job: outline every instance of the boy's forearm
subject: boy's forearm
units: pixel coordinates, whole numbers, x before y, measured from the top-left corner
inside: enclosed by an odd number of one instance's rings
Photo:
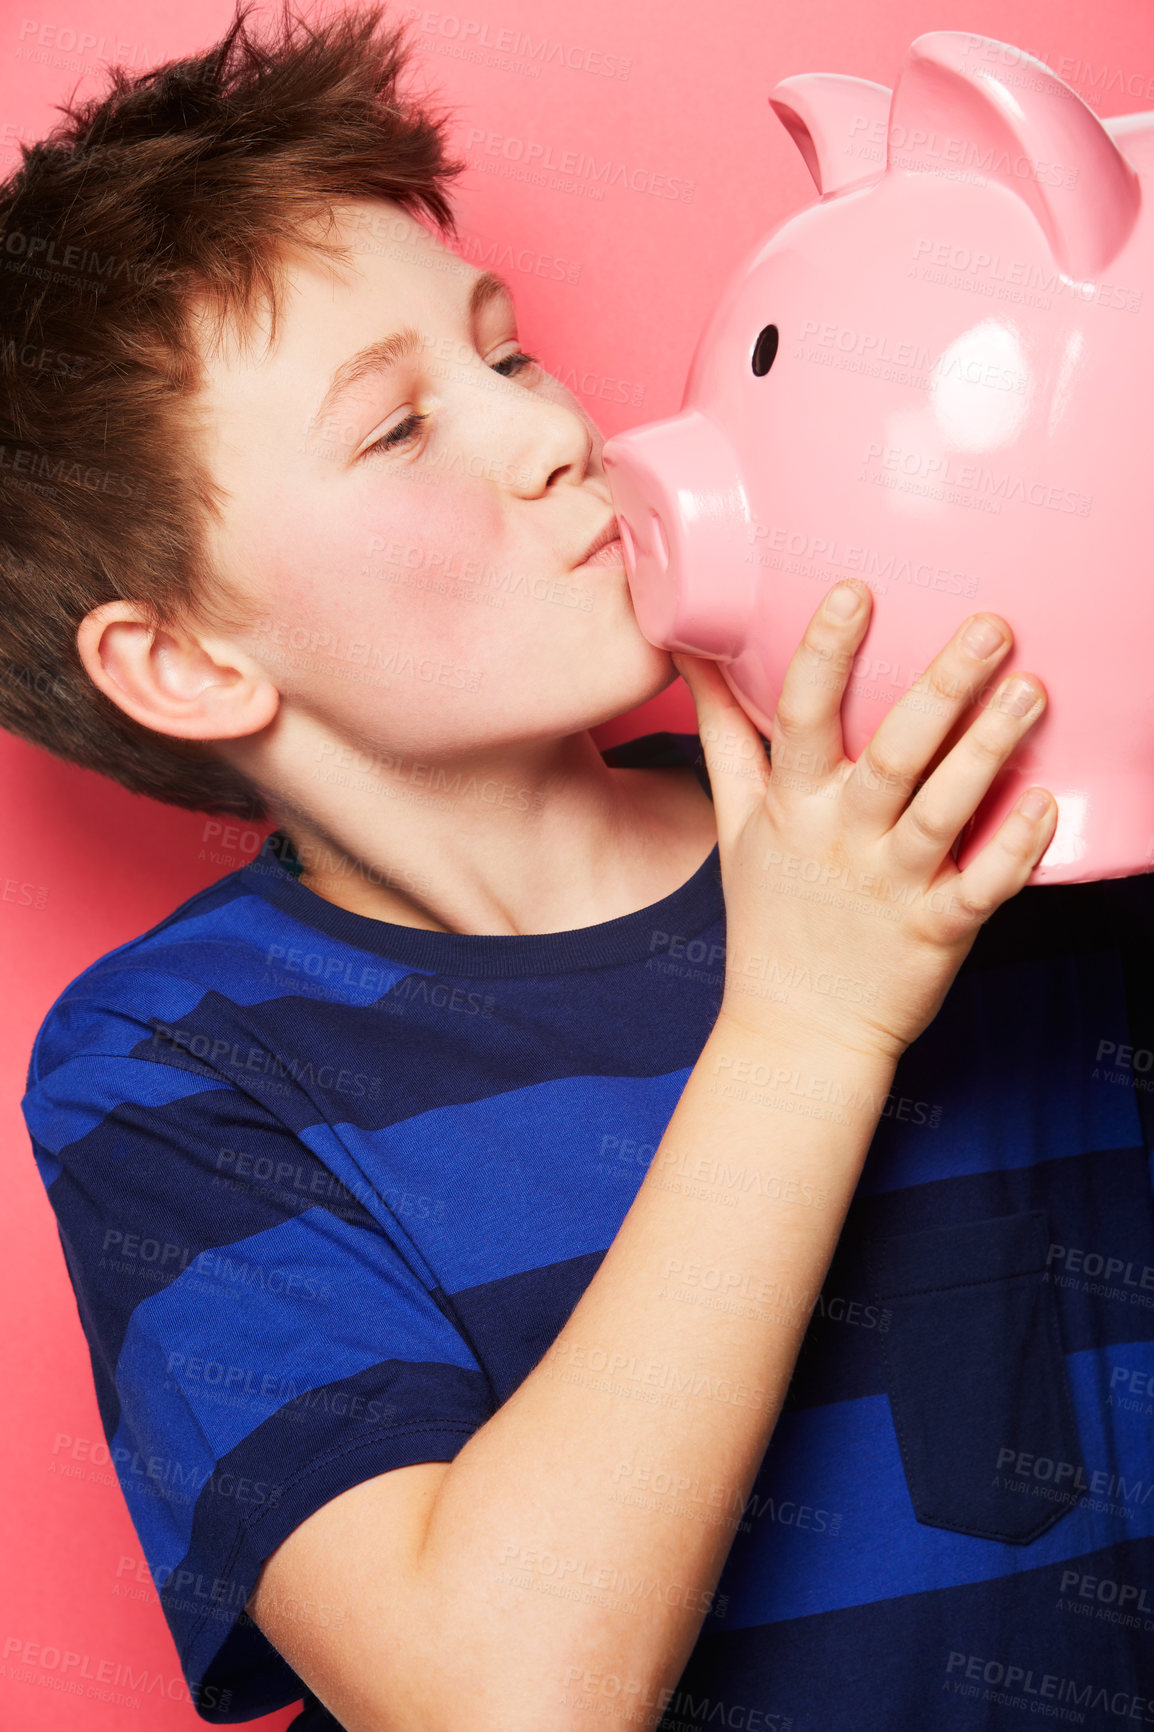
[[[468,1725],[477,1732],[601,1725],[618,1717],[635,1727],[654,1724],[693,1648],[771,1433],[893,1075],[893,1062],[843,1048],[832,1038],[804,1044],[787,1029],[745,1027],[722,1009],[637,1194],[605,1257],[550,1351],[455,1458],[438,1490],[414,1577],[445,1662],[439,1673],[445,1714],[430,1725],[456,1726],[448,1704],[468,1702]]]

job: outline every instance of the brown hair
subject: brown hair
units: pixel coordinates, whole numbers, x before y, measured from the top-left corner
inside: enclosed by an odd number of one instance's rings
[[[457,237],[445,184],[467,166],[445,154],[446,117],[399,99],[396,85],[411,52],[403,26],[384,23],[377,3],[313,27],[291,15],[286,2],[269,41],[253,40],[243,4],[220,42],[200,57],[167,63],[135,78],[116,66],[107,94],[72,108],[46,139],[22,147],[23,162],[0,189],[0,726],[66,759],[107,774],[131,790],[174,805],[259,820],[269,816],[259,793],[204,741],[178,739],[141,726],[94,685],[76,651],[76,629],[89,610],[113,598],[138,601],[158,629],[184,622],[222,631],[242,623],[227,585],[208,557],[205,533],[220,496],[197,453],[188,399],[204,378],[189,324],[192,303],[243,322],[260,300],[269,306],[274,335],[285,252],[297,245],[340,251],[301,235],[301,226],[343,198],[385,197]]]

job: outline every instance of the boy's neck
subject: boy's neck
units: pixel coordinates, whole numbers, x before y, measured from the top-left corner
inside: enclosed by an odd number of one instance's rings
[[[508,777],[423,777],[425,791],[393,778],[349,792],[328,787],[316,813],[274,814],[302,862],[301,884],[326,900],[360,915],[431,931],[509,936],[572,930],[625,916],[672,894],[702,865],[717,840],[712,803],[691,766],[651,769],[608,766],[587,730],[559,742],[552,758],[534,753],[537,774]],[[439,783],[445,794],[427,792]]]

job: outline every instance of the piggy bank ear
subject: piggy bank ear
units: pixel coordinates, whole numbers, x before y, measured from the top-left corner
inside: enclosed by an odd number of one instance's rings
[[[821,195],[825,196],[882,173],[885,166],[886,125],[892,92],[885,86],[845,74],[804,74],[788,77],[776,85],[768,98],[771,106],[795,142]]]
[[[1046,235],[1055,260],[1066,274],[1080,281],[1098,275],[1124,244],[1137,218],[1140,196],[1138,177],[1103,124],[1069,86],[1039,60],[1002,42],[964,32],[936,31],[921,35],[911,43],[895,90],[890,113],[887,167],[929,172],[978,173],[1005,184],[1027,203]]]

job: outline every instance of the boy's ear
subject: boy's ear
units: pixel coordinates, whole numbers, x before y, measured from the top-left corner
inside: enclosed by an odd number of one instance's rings
[[[150,730],[180,738],[209,740],[242,737],[261,730],[275,717],[280,694],[261,666],[225,639],[198,635],[182,629],[157,628],[141,604],[116,599],[91,610],[79,624],[76,641],[78,654],[92,682],[127,715]]]

